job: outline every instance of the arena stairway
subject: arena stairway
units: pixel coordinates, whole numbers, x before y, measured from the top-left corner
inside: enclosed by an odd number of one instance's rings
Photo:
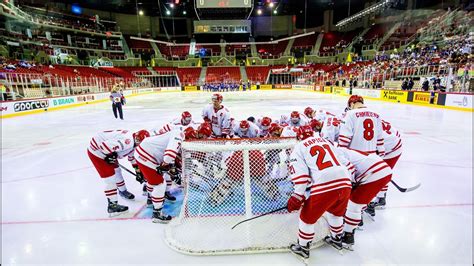
[[[246,71],[246,67],[244,66],[240,66],[240,70],[241,78],[243,82],[247,82],[248,80],[247,72]]]
[[[397,22],[391,27],[389,31],[387,31],[384,35],[377,43],[375,49],[376,50],[378,51],[380,48],[391,35],[400,27],[401,23],[399,22]]]
[[[312,51],[312,54],[315,54],[319,52],[321,45],[322,42],[324,37],[324,33],[320,33],[318,36],[315,44]]]

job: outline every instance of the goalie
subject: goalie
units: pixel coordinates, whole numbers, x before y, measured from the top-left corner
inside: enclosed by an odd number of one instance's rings
[[[215,206],[221,205],[232,193],[234,189],[243,185],[244,171],[244,157],[242,151],[235,151],[225,159],[225,175],[219,180],[210,193],[209,200],[212,205]],[[275,179],[279,176],[279,173],[285,172],[272,171],[268,169],[267,164],[268,160],[262,151],[255,150],[249,150],[249,172],[251,185],[254,184],[260,188],[267,199],[276,200],[281,196]]]

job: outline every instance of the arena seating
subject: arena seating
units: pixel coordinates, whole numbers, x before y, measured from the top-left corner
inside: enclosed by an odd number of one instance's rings
[[[337,51],[341,50],[346,46],[352,42],[353,38],[357,35],[360,30],[352,30],[354,31],[342,32],[328,32],[324,34],[322,42],[320,48],[320,53],[333,53]]]
[[[288,44],[288,41],[282,41],[275,44],[257,44],[257,50],[259,54],[260,54],[262,58],[266,58],[270,57],[279,56],[284,52]]]
[[[237,67],[208,67],[207,69],[206,82],[219,82],[232,81],[236,82],[241,80],[240,69]]]
[[[167,58],[172,59],[185,59],[189,53],[189,45],[183,46],[169,46],[165,44],[157,43],[157,45],[162,55]]]
[[[249,79],[254,83],[256,82],[265,83],[269,72],[271,68],[270,66],[249,66],[246,68],[248,80]]]

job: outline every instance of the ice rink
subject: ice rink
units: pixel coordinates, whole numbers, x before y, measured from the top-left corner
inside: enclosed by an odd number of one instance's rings
[[[96,132],[111,129],[149,129],[165,123],[187,110],[193,114],[194,120],[200,121],[201,108],[210,101],[210,93],[157,93],[129,98],[124,110],[125,121],[117,120],[112,115],[110,103],[91,104],[81,107],[6,119],[2,120],[2,265],[19,264],[125,264],[202,265],[206,264],[227,265],[300,265],[300,261],[289,253],[223,256],[187,256],[171,250],[163,241],[163,232],[165,225],[152,223],[145,213],[146,198],[141,195],[141,186],[131,175],[124,173],[128,189],[137,196],[135,201],[118,200],[131,208],[130,212],[117,218],[108,218],[106,199],[103,192],[103,184],[85,153],[90,139]],[[421,183],[419,190],[403,194],[390,185],[387,200],[387,208],[377,212],[375,223],[365,218],[364,231],[356,231],[355,251],[346,253],[342,256],[332,248],[325,246],[311,251],[310,265],[345,264],[473,264],[472,250],[472,169],[472,113],[466,112],[366,100],[366,105],[379,112],[383,118],[399,129],[403,138],[403,153],[394,171],[394,180],[400,185],[406,187]],[[224,104],[237,120],[266,115],[274,118],[294,110],[303,111],[305,107],[322,108],[335,113],[343,112],[348,97],[335,96],[308,92],[283,90],[283,91],[224,92]],[[130,166],[124,159],[123,164]]]

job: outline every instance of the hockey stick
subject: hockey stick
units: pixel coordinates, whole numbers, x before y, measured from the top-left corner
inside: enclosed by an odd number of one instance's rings
[[[136,174],[130,170],[126,167],[120,164],[118,164],[120,168],[124,169],[125,171],[131,174],[136,177]]]
[[[285,206],[280,208],[269,212],[261,214],[257,216],[241,221],[233,226],[231,229],[233,229],[238,226],[238,225],[260,217],[264,216],[280,211],[287,209],[287,206]]]
[[[408,192],[418,189],[421,185],[421,183],[420,183],[413,187],[407,188],[405,188],[401,187],[392,180],[390,182],[401,192]]]

